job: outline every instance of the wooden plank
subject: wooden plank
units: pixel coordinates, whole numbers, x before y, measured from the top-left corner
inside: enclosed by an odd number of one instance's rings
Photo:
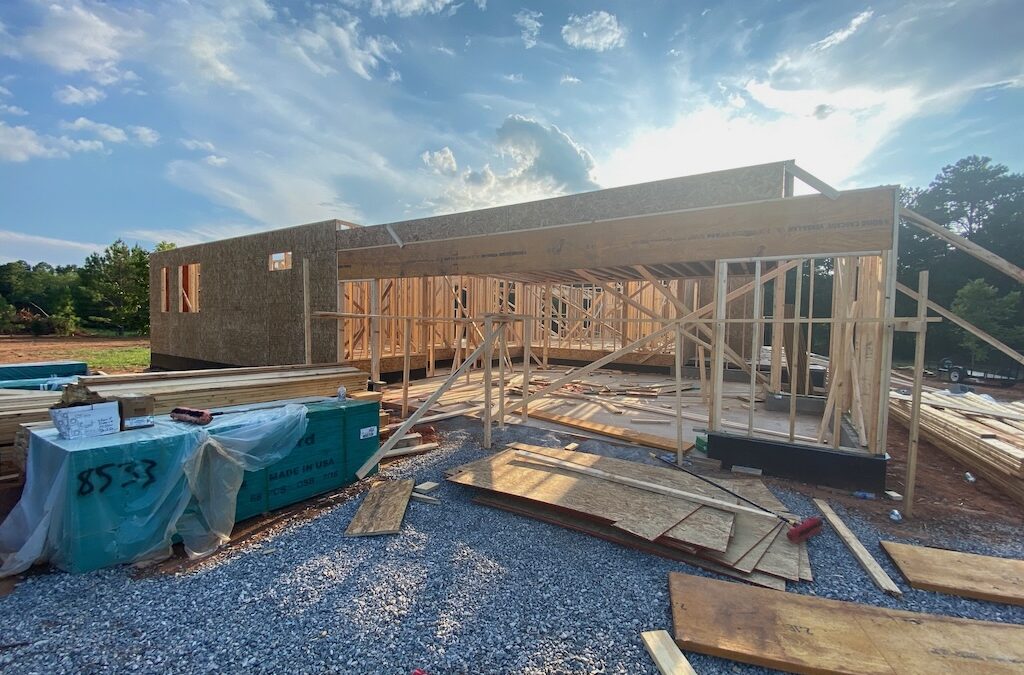
[[[888,594],[898,597],[902,596],[902,592],[835,512],[824,500],[814,499],[813,501],[825,517],[834,530],[877,586]]]
[[[1019,674],[1024,663],[1024,626],[894,610],[791,593],[785,593],[671,572],[669,580],[675,641],[683,649],[795,673],[869,675],[962,673]]]
[[[908,444],[904,488],[904,516],[913,518],[917,465],[917,461],[920,433],[920,419],[926,336],[926,324],[922,323],[920,330],[915,336],[914,377],[913,381]],[[927,306],[929,274],[926,270],[919,273],[918,302],[917,318],[922,321],[927,318]]]
[[[948,550],[882,541],[881,545],[913,588],[1014,605],[1024,605],[1024,561],[952,551]]]
[[[538,408],[531,412],[532,417],[547,421],[644,446],[673,452],[677,450],[675,440],[627,428],[593,422],[579,418],[549,412]],[[686,450],[692,449],[693,443],[688,441]]]
[[[396,533],[400,531],[405,512],[414,486],[413,479],[382,481],[371,486],[346,531],[346,536],[365,536]]]
[[[627,265],[690,262],[746,257],[756,252],[763,256],[830,254],[843,251],[878,251],[892,248],[895,191],[893,187],[844,191],[836,201],[814,195],[546,227],[525,232],[508,232],[422,242],[406,242],[405,248],[389,248],[386,255],[369,255],[366,249],[344,248],[338,251],[339,279],[355,279],[384,276],[407,277],[451,274],[478,274],[495,275],[536,271],[586,269]]]
[[[439,504],[442,502],[440,500],[432,496],[423,494],[414,491],[411,495],[411,499],[427,503],[434,504]]]
[[[427,481],[422,483],[421,483],[414,486],[414,491],[421,494],[428,494],[432,492],[437,489],[440,485],[439,483],[432,481]]]
[[[900,208],[900,215],[922,230],[934,235],[1011,277],[1019,283],[1024,284],[1024,270],[996,254],[929,219],[907,208]]]
[[[645,631],[641,635],[644,645],[659,671],[663,675],[696,675],[696,671],[691,666],[685,657],[678,648],[666,630]]]

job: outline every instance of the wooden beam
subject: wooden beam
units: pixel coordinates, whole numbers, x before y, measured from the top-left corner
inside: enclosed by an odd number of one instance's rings
[[[1011,277],[1019,283],[1024,284],[1024,270],[994,253],[927,218],[907,208],[901,208],[898,214],[920,229],[938,237],[947,243],[963,251]]]
[[[641,632],[641,637],[648,652],[659,671],[663,675],[696,675],[696,673],[673,640],[668,632],[663,630]]]
[[[932,301],[928,300],[927,307],[971,334],[977,337],[1020,363],[1024,365],[1024,355],[1018,352],[989,334]],[[916,300],[920,299],[917,293],[903,284],[897,282],[896,286],[899,291]]]
[[[798,166],[792,161],[786,163],[785,169],[786,173],[800,180],[809,186],[815,189],[828,198],[834,200],[839,199],[841,193],[820,179]]]
[[[896,597],[902,597],[902,592],[841,519],[825,501],[820,499],[813,499],[814,503],[875,584],[883,591]]]

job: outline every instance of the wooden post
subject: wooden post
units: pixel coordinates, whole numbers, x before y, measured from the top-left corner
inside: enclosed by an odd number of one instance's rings
[[[542,361],[544,368],[547,368],[549,363],[548,359],[549,355],[550,330],[552,311],[552,287],[551,283],[546,283],[544,290],[543,305],[541,314],[542,318]]]
[[[925,339],[927,327],[928,295],[928,271],[923,271],[919,273],[918,296],[918,329],[915,342],[914,383],[912,394],[908,450],[904,496],[904,514],[909,517],[913,517],[915,487],[920,424],[920,412],[925,353]],[[888,391],[885,391],[885,404],[888,405]]]
[[[508,350],[507,331],[509,323],[503,319],[500,326],[499,339],[499,380],[498,403],[499,420],[498,424],[501,429],[505,429],[505,389],[506,367],[506,358]]]
[[[380,367],[381,345],[380,322],[380,289],[379,280],[375,278],[370,280],[370,331],[371,337],[370,341],[371,361],[371,379],[374,383],[380,380]]]
[[[533,318],[525,318],[523,324],[523,377],[521,387],[524,399],[529,395],[531,360],[531,350]],[[525,423],[529,417],[528,404],[524,404],[522,408],[522,418]]]
[[[795,322],[792,327],[792,346],[787,359],[787,364],[790,382],[789,436],[789,441],[793,443],[795,434],[795,419],[797,403],[797,389],[799,370],[796,366],[808,358],[804,354],[801,359],[797,356],[800,340],[800,329],[799,320],[801,311],[802,295],[802,260],[797,269],[795,292],[794,315]]]
[[[813,335],[814,303],[815,298],[814,293],[814,288],[816,273],[816,261],[812,257],[809,262],[808,320],[807,333],[807,366],[805,374],[804,392],[810,396],[814,393],[811,384],[810,354],[813,352],[813,346],[812,339]]]
[[[412,319],[406,318],[404,322],[404,329],[403,380],[402,403],[402,416],[404,420],[408,415],[409,382],[410,376],[411,340]]]
[[[309,261],[305,257],[303,260],[303,305],[304,327],[304,358],[305,364],[309,365],[313,363],[312,350],[312,319],[310,289],[310,282]]]
[[[756,387],[757,382],[756,376],[760,360],[760,354],[761,340],[759,340],[759,329],[760,325],[757,321],[761,318],[763,293],[761,287],[761,260],[756,260],[755,265],[753,300],[753,316],[750,359],[749,400],[747,436],[753,437],[755,411]],[[773,347],[773,360],[775,355]],[[773,329],[773,339],[775,334]]]
[[[726,303],[728,272],[728,264],[718,259],[715,266],[714,288],[713,329],[714,340],[712,352],[711,383],[711,398],[708,417],[708,431],[719,431],[721,426],[722,396],[722,391],[724,376],[724,358]]]
[[[483,446],[489,450],[492,446],[491,438],[492,394],[492,379],[493,340],[487,340],[483,346],[484,371],[483,376],[484,400],[484,408],[482,412],[483,428]],[[485,335],[491,335],[493,330],[493,319],[488,315],[485,320]]]
[[[345,347],[346,335],[346,325],[347,319],[339,318],[337,321],[337,353],[336,358],[338,363],[343,363],[346,359],[346,351]],[[337,291],[336,306],[339,313],[346,312],[345,303],[345,282],[339,280],[337,283]]]
[[[783,337],[784,332],[782,319],[784,318],[784,312],[787,278],[786,274],[781,274],[776,278],[773,288],[773,319],[772,330],[770,376],[769,387],[773,393],[781,391],[781,362],[784,342]]]
[[[683,354],[683,335],[682,324],[677,324],[675,334],[675,397],[676,419],[676,457],[677,465],[682,466],[683,459],[685,454],[684,448],[683,427],[681,414],[682,410],[682,376]]]

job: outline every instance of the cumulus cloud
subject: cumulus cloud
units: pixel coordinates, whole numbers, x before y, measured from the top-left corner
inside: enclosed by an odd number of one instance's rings
[[[179,143],[184,147],[189,150],[195,151],[199,150],[211,153],[215,151],[215,147],[214,144],[208,141],[203,141],[195,139],[179,139]]]
[[[452,151],[449,147],[445,146],[438,151],[426,151],[420,156],[423,163],[437,173],[449,175],[454,175],[457,171],[457,163]]]
[[[0,119],[0,161],[15,162],[24,162],[34,158],[69,158],[70,153],[103,151],[104,146],[101,140],[78,140],[63,136],[59,138],[41,134],[26,126],[10,126]]]
[[[229,161],[225,157],[212,154],[205,156],[203,160],[207,165],[217,167],[223,166]]]
[[[128,140],[128,136],[125,130],[115,126],[103,123],[96,122],[90,119],[84,117],[80,117],[71,122],[62,121],[60,125],[62,129],[70,131],[82,131],[93,134],[106,141],[114,143],[122,143]]]
[[[580,84],[581,80],[577,77],[570,74],[564,74],[560,80],[560,84],[567,85]]]
[[[522,41],[528,50],[537,44],[537,40],[542,24],[539,19],[544,15],[541,12],[532,10],[523,9],[514,15],[515,24],[520,27]]]
[[[27,111],[19,106],[7,104],[0,104],[0,114],[6,114],[16,116],[24,116],[29,115]]]
[[[87,86],[80,89],[72,85],[67,85],[54,91],[54,98],[59,102],[66,105],[90,105],[102,100],[107,96],[104,91],[92,86]]]
[[[138,142],[146,146],[152,146],[158,143],[160,138],[160,134],[151,128],[144,126],[129,126],[128,129]]]
[[[427,204],[437,210],[464,210],[532,200],[568,193],[597,189],[598,185],[593,179],[594,161],[590,154],[557,126],[519,115],[508,116],[497,131],[494,149],[499,155],[511,159],[511,166],[505,172],[496,172],[488,162],[480,169],[469,168],[459,173],[453,155],[451,158],[451,171],[445,172],[448,179],[439,198]]]
[[[589,13],[583,16],[571,15],[561,31],[564,41],[570,46],[577,49],[586,49],[600,52],[619,47],[625,45],[626,31],[620,24],[616,16],[602,10]]]

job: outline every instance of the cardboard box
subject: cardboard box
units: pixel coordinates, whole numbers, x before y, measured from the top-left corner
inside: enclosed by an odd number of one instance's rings
[[[119,407],[121,423],[121,430],[128,430],[154,426],[154,415],[155,401],[151,395],[133,394],[120,395],[116,397]]]
[[[110,401],[86,405],[80,405],[50,409],[50,415],[61,439],[72,440],[110,434],[120,432],[120,418],[118,402]]]

